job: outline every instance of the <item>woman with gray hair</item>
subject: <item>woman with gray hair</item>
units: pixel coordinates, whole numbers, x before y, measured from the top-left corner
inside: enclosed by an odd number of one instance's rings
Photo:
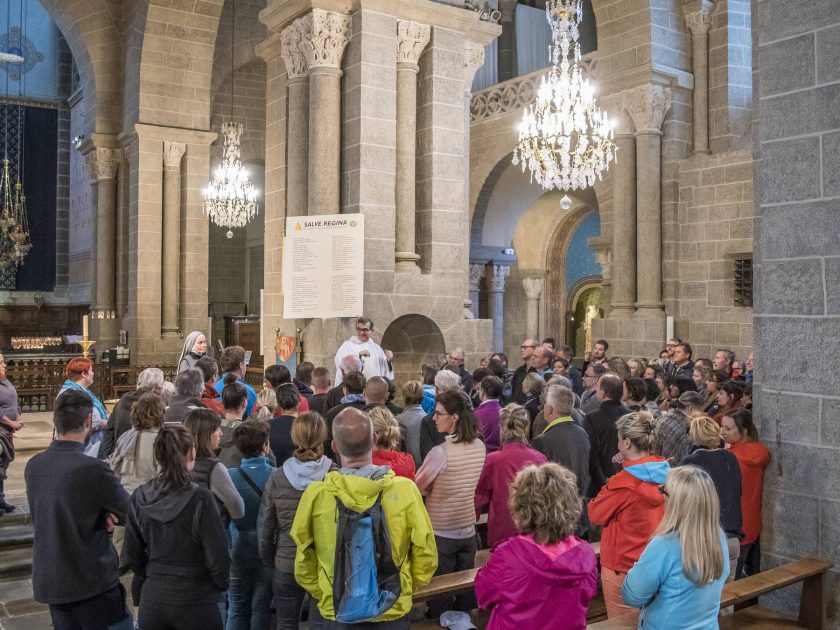
[[[137,377],[135,391],[124,394],[116,405],[108,420],[100,456],[106,458],[112,454],[120,436],[127,431],[132,428],[131,417],[131,409],[133,405],[144,393],[152,393],[160,395],[163,387],[164,379],[164,373],[158,368],[146,368]]]

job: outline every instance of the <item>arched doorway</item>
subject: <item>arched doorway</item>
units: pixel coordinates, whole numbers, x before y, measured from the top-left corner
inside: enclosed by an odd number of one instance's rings
[[[382,338],[381,346],[394,352],[393,367],[396,382],[402,384],[410,380],[420,380],[420,367],[426,363],[440,365],[445,361],[446,353],[444,337],[436,323],[424,315],[410,314],[399,317],[388,326]],[[400,391],[397,397],[401,398]]]
[[[565,338],[565,343],[573,347],[577,356],[583,356],[584,352],[592,346],[593,341],[591,334],[592,326],[590,321],[594,318],[603,318],[605,314],[602,302],[602,293],[603,289],[600,276],[589,276],[578,281],[570,292],[567,305],[567,322]]]

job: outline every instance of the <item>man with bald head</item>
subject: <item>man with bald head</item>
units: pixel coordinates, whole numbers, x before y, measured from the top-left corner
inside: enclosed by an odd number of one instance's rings
[[[372,377],[366,381],[364,392],[365,403],[364,410],[368,411],[376,407],[383,406],[387,403],[389,395],[389,384],[387,380],[382,377]]]
[[[599,378],[596,388],[596,396],[600,403],[598,408],[586,414],[584,427],[590,439],[590,473],[591,481],[589,489],[589,497],[595,497],[608,479],[621,468],[611,461],[618,452],[618,439],[616,423],[619,418],[632,411],[621,403],[624,390],[623,379],[610,371]],[[590,371],[596,366],[589,366]]]
[[[340,404],[342,398],[345,394],[343,390],[342,383],[347,374],[352,373],[362,373],[362,363],[360,358],[356,355],[348,354],[340,360],[336,376],[336,386],[327,393],[324,408],[329,410]]]
[[[362,628],[381,628],[385,630],[409,630],[413,591],[429,583],[437,567],[437,551],[431,524],[416,484],[406,478],[395,476],[389,467],[373,465],[372,458],[374,440],[372,423],[364,411],[347,407],[336,416],[333,426],[332,448],[340,458],[341,470],[328,473],[323,481],[310,483],[300,501],[290,533],[297,547],[295,566],[295,579],[317,602],[326,629],[356,630]],[[393,605],[377,617],[362,623],[346,624],[336,621],[333,590],[338,515],[337,500],[348,509],[360,513],[369,511],[379,505],[390,537],[392,558],[404,559],[400,571],[401,593]]]

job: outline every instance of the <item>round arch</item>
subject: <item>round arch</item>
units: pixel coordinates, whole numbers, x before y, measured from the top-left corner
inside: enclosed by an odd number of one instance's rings
[[[382,337],[381,346],[390,350],[394,353],[393,366],[396,383],[404,383],[410,380],[419,380],[420,369],[423,364],[428,363],[440,365],[444,359],[446,351],[444,337],[440,329],[434,321],[425,316],[417,314],[408,314],[397,318],[389,324]]]

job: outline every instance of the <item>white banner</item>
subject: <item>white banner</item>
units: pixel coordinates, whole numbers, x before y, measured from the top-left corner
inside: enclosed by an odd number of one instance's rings
[[[364,216],[360,214],[327,215],[287,217],[283,261],[284,319],[315,318],[356,317],[363,313],[364,244]]]

